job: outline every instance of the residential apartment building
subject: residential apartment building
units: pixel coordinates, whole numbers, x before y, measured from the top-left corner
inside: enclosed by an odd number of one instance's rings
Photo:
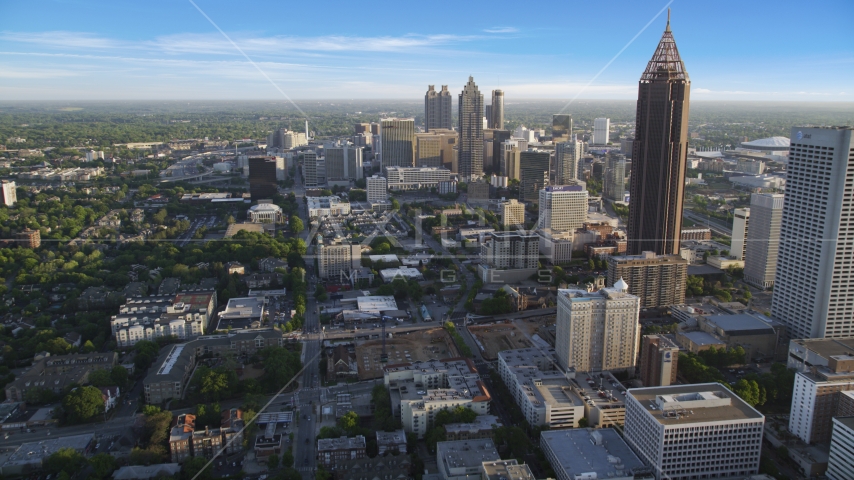
[[[0,183],[0,201],[2,201],[2,204],[10,207],[15,205],[17,201],[16,186],[16,182],[7,180],[2,180]]]
[[[540,350],[532,348],[507,350],[498,352],[498,371],[530,426],[548,426],[552,428],[574,428],[579,426],[579,420],[585,416],[585,403],[574,389],[564,373],[557,368],[557,361],[554,350]]]
[[[537,269],[539,254],[539,236],[531,232],[520,231],[518,232],[489,232],[481,248],[481,261],[494,269]]]
[[[838,412],[845,404],[840,400],[845,392],[854,391],[854,356],[847,353],[836,355],[828,355],[827,366],[813,366],[809,370],[796,372],[789,421],[789,431],[807,443],[825,443],[830,440],[832,431],[832,416],[853,415],[854,411]]]
[[[386,178],[378,175],[374,175],[366,179],[367,201],[370,203],[376,203],[388,201],[388,182]]]
[[[424,188],[438,188],[439,182],[446,182],[450,180],[451,171],[444,168],[412,167],[401,167],[387,167],[386,174],[389,190],[416,190]]]
[[[539,191],[549,185],[550,160],[551,152],[540,150],[529,150],[523,151],[519,154],[519,176],[520,180],[519,191],[519,200],[526,203],[537,203],[539,200]]]
[[[499,204],[499,208],[501,221],[501,225],[505,227],[524,226],[525,224],[525,204],[519,202],[515,199],[510,199]]]
[[[349,279],[350,272],[361,267],[361,246],[337,239],[330,241],[318,239],[316,248],[318,256],[318,274],[320,278],[335,281]]]
[[[128,298],[117,314],[111,317],[111,329],[118,346],[129,347],[142,340],[154,341],[158,338],[173,336],[182,340],[188,340],[203,335],[208,328],[210,320],[216,310],[217,302],[216,291],[184,293],[176,295],[164,295],[136,298]]]
[[[768,289],[774,285],[780,241],[780,230],[783,213],[784,199],[784,194],[759,194],[753,193],[751,197],[751,227],[748,232],[744,258],[744,281],[749,284],[758,288]]]
[[[716,383],[699,384],[628,389],[624,435],[625,441],[646,464],[652,467],[657,480],[692,480],[698,478],[743,478],[758,473],[765,417],[724,386]]]
[[[40,235],[40,230],[27,228],[15,234],[16,242],[24,248],[28,248],[33,249],[40,247],[41,242]]]
[[[549,186],[539,191],[539,211],[538,228],[556,231],[565,231],[572,232],[581,227],[587,221],[588,203],[588,192],[582,185],[564,185],[562,186]]]
[[[575,135],[572,135],[570,140],[555,144],[555,164],[556,168],[555,179],[559,185],[565,185],[570,184],[570,182],[579,178],[579,171],[582,164],[582,142],[577,139]]]
[[[609,143],[610,127],[610,118],[596,118],[594,121],[593,136],[592,134],[591,144],[596,145],[605,145]]]
[[[390,118],[380,120],[381,152],[381,163],[383,168],[396,166],[403,167],[410,167],[414,166],[415,154],[415,132],[414,119],[410,118],[406,119]]]
[[[620,279],[612,288],[605,288],[596,292],[568,289],[558,291],[558,298],[555,347],[560,367],[565,370],[573,368],[579,371],[595,371],[632,370],[636,364],[640,331],[639,315],[640,311],[640,299],[636,296],[627,293],[628,285]]]
[[[324,467],[329,467],[339,462],[349,460],[366,458],[366,438],[360,434],[354,437],[326,438],[317,440],[317,458]]]
[[[194,457],[212,458],[224,448],[224,454],[234,454],[243,450],[242,439],[242,431],[244,424],[242,417],[242,411],[238,409],[223,410],[220,428],[213,428],[207,427],[202,430],[196,430],[196,416],[191,414],[184,414],[177,416],[173,422],[169,439],[171,462],[176,463],[182,463]]]
[[[429,85],[427,93],[425,95],[425,114],[424,121],[425,131],[429,132],[438,129],[453,129],[452,116],[452,98],[447,85],[442,85],[440,91],[436,91],[434,85]]]
[[[325,145],[324,148],[326,175],[327,182],[332,181],[338,181],[359,180],[364,177],[362,164],[363,156],[363,149],[347,143],[338,142]]]
[[[746,252],[747,244],[746,239],[748,238],[750,218],[750,208],[736,208],[733,212],[733,220],[730,255],[736,259],[744,261]],[[779,231],[778,238],[779,240]]]
[[[626,158],[623,154],[610,153],[606,156],[605,163],[605,179],[603,189],[604,197],[613,201],[617,201],[621,202],[625,201],[626,185]]]
[[[32,366],[5,387],[7,401],[24,402],[28,391],[32,389],[46,389],[58,395],[72,385],[83,385],[88,383],[90,373],[99,370],[110,370],[117,365],[118,356],[116,352],[103,353],[95,352],[96,353],[48,356],[35,361]]]
[[[641,340],[640,371],[642,384],[647,387],[660,386],[668,386],[676,382],[679,353],[679,347],[672,339],[665,335],[644,335]]]
[[[850,281],[850,269],[854,262],[854,231],[851,213],[854,209],[854,154],[854,127],[806,128],[797,127],[792,129],[786,174],[786,189],[780,231],[780,242],[771,308],[772,316],[786,323],[793,338],[854,337],[854,286]]]
[[[629,286],[628,293],[640,297],[642,308],[654,308],[684,304],[688,261],[677,255],[656,255],[652,252],[642,252],[642,255],[634,255],[612,256],[608,258],[607,285],[614,285],[621,277]]]
[[[826,475],[832,480],[845,480],[854,478],[854,417],[850,416],[833,418],[833,429],[830,444],[830,450],[828,459]]]
[[[484,113],[483,95],[479,91],[471,75],[463,90],[459,95],[459,108],[458,112],[459,118],[458,171],[461,181],[467,182],[478,176],[482,175],[484,163],[483,155],[484,127],[483,117]]]

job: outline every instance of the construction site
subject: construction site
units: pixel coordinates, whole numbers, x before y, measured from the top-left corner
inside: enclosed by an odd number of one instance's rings
[[[498,351],[527,348],[533,346],[531,341],[512,323],[500,323],[480,326],[469,326],[468,329],[475,339],[481,349],[482,356],[486,359],[493,360],[497,358]]]
[[[409,334],[397,335],[392,338],[385,338],[385,346],[387,357],[387,364],[396,364],[454,357],[458,355],[451,338],[442,327],[428,330],[422,330]],[[367,340],[356,347],[359,380],[365,380],[383,377],[383,364],[382,359],[383,339]]]

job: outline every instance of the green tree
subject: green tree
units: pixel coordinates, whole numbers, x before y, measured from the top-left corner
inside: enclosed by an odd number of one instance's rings
[[[201,457],[194,457],[184,463],[181,469],[181,478],[187,480],[191,480],[195,478],[197,480],[208,480],[213,478],[212,469],[211,465],[206,467],[208,463],[208,459]]]
[[[578,421],[579,428],[586,428],[589,426],[589,422],[587,418],[588,417],[583,417]]]
[[[341,417],[337,421],[338,426],[347,432],[348,435],[353,435],[359,426],[359,416],[354,411],[350,411]]]
[[[293,467],[294,463],[294,457],[292,452],[289,448],[282,454],[281,465],[284,467],[289,468]]]
[[[89,382],[92,386],[99,387],[105,387],[113,385],[113,383],[109,370],[97,370],[90,373],[89,378]]]
[[[104,412],[104,401],[101,392],[98,388],[91,386],[86,386],[77,388],[64,397],[62,402],[64,414],[66,422],[71,424],[84,422]]]
[[[208,370],[202,374],[200,383],[201,385],[200,392],[206,397],[208,397],[216,401],[220,400],[224,393],[228,391],[229,387],[227,375],[224,373],[217,372],[216,370]]]
[[[93,469],[95,478],[102,479],[108,478],[117,467],[116,459],[111,455],[107,453],[102,453],[95,455],[89,459],[89,464]]]
[[[270,469],[274,469],[278,468],[280,459],[278,455],[274,453],[274,454],[271,455],[267,457],[267,467]]]
[[[748,380],[741,378],[743,379],[738,380],[732,390],[743,400],[751,406],[756,406],[761,404],[761,395],[759,386],[755,380]]]
[[[28,389],[24,395],[24,400],[31,405],[43,405],[52,402],[56,399],[56,396],[52,390],[41,387]]]
[[[87,462],[84,456],[72,448],[61,448],[44,460],[42,467],[47,473],[56,474],[63,472],[70,476],[78,473]]]
[[[294,234],[297,234],[301,232],[305,229],[304,225],[301,219],[296,215],[291,215],[289,222],[289,231]]]
[[[272,480],[302,480],[302,475],[298,471],[293,468],[285,468],[276,475]]]
[[[114,386],[115,385],[123,389],[127,386],[129,378],[129,374],[126,368],[120,365],[116,365],[110,372],[110,376]]]

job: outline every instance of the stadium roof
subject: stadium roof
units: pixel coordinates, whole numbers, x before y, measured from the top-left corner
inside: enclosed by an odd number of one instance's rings
[[[790,144],[789,138],[776,136],[768,138],[759,139],[747,142],[742,142],[741,146],[745,148],[761,150],[788,151]]]

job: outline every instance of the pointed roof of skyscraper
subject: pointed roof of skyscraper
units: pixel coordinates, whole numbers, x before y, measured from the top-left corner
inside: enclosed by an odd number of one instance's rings
[[[679,53],[670,28],[670,12],[668,8],[668,16],[667,25],[657,48],[647,67],[641,77],[640,82],[646,82],[657,80],[682,80],[689,81],[689,77]]]

